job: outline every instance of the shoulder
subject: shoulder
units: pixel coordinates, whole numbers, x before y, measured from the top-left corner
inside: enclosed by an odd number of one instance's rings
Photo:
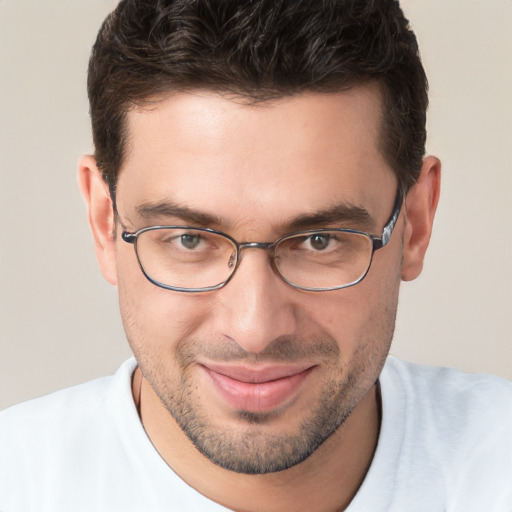
[[[60,424],[72,421],[77,422],[84,417],[89,417],[93,413],[102,409],[113,393],[124,387],[136,364],[130,359],[121,366],[115,375],[96,379],[88,382],[57,391],[39,398],[32,399],[10,407],[0,412],[0,434],[7,429],[17,430],[22,429],[40,429],[44,427],[56,427]]]
[[[131,374],[135,365],[134,361],[128,360],[119,369],[114,376],[100,378],[15,405],[0,412],[0,452],[2,456],[0,463],[0,479],[18,471],[24,472],[37,466],[37,461],[57,460],[57,453],[69,451],[72,446],[76,456],[87,451],[89,440],[104,436],[107,429],[112,428],[112,423],[107,417],[125,408],[131,398],[130,387]]]
[[[448,368],[431,367],[408,363],[390,356],[381,375],[383,410],[383,428],[386,432],[385,439],[395,438],[397,451],[400,455],[400,481],[409,483],[407,492],[418,488],[418,482],[430,481],[432,489],[438,489],[447,510],[500,510],[509,506],[511,501],[510,482],[512,478],[512,383],[498,377],[481,374],[470,374]]]
[[[16,510],[39,509],[34,503],[46,496],[49,489],[61,489],[48,498],[50,504],[40,510],[65,510],[59,504],[67,495],[81,496],[87,488],[86,479],[97,473],[97,463],[104,447],[114,445],[119,439],[115,418],[129,416],[131,408],[135,411],[130,389],[131,375],[135,366],[134,360],[128,360],[119,369],[114,376],[104,377],[13,406],[0,412],[0,508],[9,510],[16,505]]]
[[[405,362],[393,357],[389,357],[381,376],[383,392],[383,404],[390,409],[398,408],[403,409],[401,413],[412,432],[421,432],[431,440],[440,443],[444,440],[454,445],[478,446],[491,437],[504,443],[512,443],[512,383],[494,376],[483,374],[470,374],[449,368],[424,366]]]
[[[109,387],[111,377],[103,377],[89,382],[77,385],[51,393],[41,397],[28,400],[10,407],[0,412],[0,430],[12,426],[31,425],[32,421],[37,421],[39,426],[47,421],[54,421],[57,415],[64,420],[66,416],[75,417],[76,413],[82,414],[93,406],[97,407],[98,401],[105,394],[105,390]]]
[[[447,410],[456,411],[460,414],[471,414],[477,412],[474,406],[479,405],[478,412],[485,410],[494,411],[498,414],[511,415],[512,383],[504,379],[495,376],[484,374],[471,374],[450,368],[427,366],[406,362],[390,355],[380,378],[388,384],[388,390],[396,389],[397,384],[403,390],[404,396],[417,398],[416,408],[442,412]]]

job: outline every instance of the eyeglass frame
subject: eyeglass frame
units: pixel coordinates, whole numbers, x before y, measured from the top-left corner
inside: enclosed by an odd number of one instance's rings
[[[145,227],[133,232],[122,231],[121,238],[126,242],[133,245],[139,266],[146,279],[157,287],[179,292],[190,293],[207,292],[217,290],[228,284],[235,274],[242,260],[242,251],[247,248],[256,249],[273,250],[283,240],[298,235],[314,234],[334,231],[338,232],[359,234],[367,237],[371,243],[371,253],[368,265],[365,272],[356,280],[348,284],[326,288],[313,288],[297,285],[283,276],[274,262],[274,258],[270,257],[270,264],[277,275],[285,282],[293,288],[306,291],[319,292],[339,290],[353,286],[361,282],[369,272],[375,251],[383,248],[388,244],[401,211],[403,200],[403,196],[400,188],[398,186],[391,215],[384,226],[380,236],[373,235],[363,231],[346,228],[320,228],[288,233],[283,235],[273,242],[239,242],[228,234],[211,228],[205,228],[190,226],[168,225],[157,225]],[[137,241],[139,236],[145,232],[155,230],[162,230],[165,229],[190,229],[219,235],[231,241],[236,249],[236,263],[230,275],[225,281],[213,286],[198,288],[188,288],[176,287],[162,283],[152,278],[143,267],[137,249]],[[115,208],[116,217],[119,217]]]

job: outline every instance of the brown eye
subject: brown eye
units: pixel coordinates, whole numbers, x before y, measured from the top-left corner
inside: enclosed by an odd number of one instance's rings
[[[311,246],[314,250],[318,250],[318,251],[326,249],[329,245],[331,238],[332,237],[328,234],[318,234],[320,233],[312,235],[309,237],[309,242]]]

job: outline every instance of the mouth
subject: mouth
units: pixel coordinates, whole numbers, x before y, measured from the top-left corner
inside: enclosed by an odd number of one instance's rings
[[[240,366],[212,363],[205,363],[199,365],[212,383],[215,390],[222,400],[230,407],[239,410],[256,413],[269,412],[292,401],[299,392],[305,381],[314,369],[314,365],[299,366],[295,365],[274,365],[255,367]]]

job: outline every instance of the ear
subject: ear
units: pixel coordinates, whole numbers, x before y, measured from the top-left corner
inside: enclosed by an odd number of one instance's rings
[[[88,210],[88,220],[93,234],[96,254],[103,276],[112,285],[117,285],[116,249],[115,238],[115,222],[113,205],[107,185],[101,176],[101,172],[98,168],[94,156],[86,155],[80,159],[78,166],[78,179],[80,188]]]
[[[422,271],[424,258],[430,239],[435,214],[440,194],[440,185],[441,163],[436,157],[430,156],[424,159],[419,179],[409,191],[406,197],[405,204],[406,214],[403,241],[402,280],[407,281],[415,279]]]

